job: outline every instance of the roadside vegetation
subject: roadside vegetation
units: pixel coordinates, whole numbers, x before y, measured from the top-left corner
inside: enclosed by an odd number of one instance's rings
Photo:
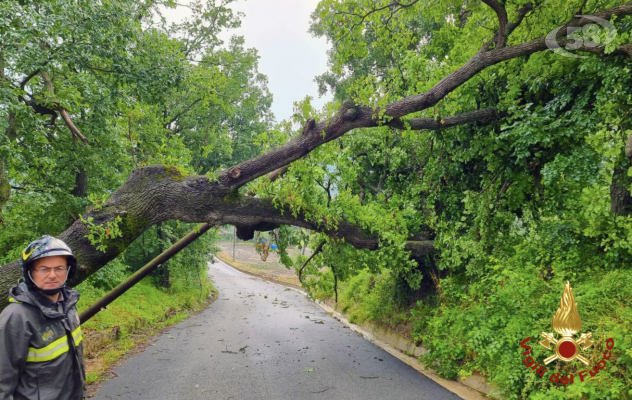
[[[186,173],[206,174],[257,154],[256,136],[271,127],[270,99],[265,76],[259,74],[256,50],[246,48],[242,37],[235,36],[222,43],[216,35],[240,25],[240,16],[219,2],[191,4],[189,19],[171,24],[161,17],[176,4],[151,1],[73,2],[62,0],[32,2],[6,1],[0,4],[0,199],[0,259],[3,264],[19,259],[24,246],[44,234],[58,236],[76,221],[88,228],[84,238],[102,255],[121,244],[116,241],[128,230],[147,221],[123,221],[127,213],[118,209],[116,218],[108,223],[83,217],[92,210],[107,209],[107,200],[135,169],[152,164],[164,164],[165,178]],[[154,333],[181,320],[208,304],[216,293],[207,273],[218,231],[213,228],[84,324],[88,383],[102,380],[107,368]],[[70,282],[81,292],[80,312],[199,225],[169,219],[149,227],[115,258],[82,282]],[[10,287],[18,278],[4,268],[0,273],[0,282]],[[81,248],[70,243],[82,262]],[[0,309],[7,305],[4,293],[0,301]]]
[[[216,291],[208,276],[208,263],[217,249],[213,244],[216,239],[216,230],[212,230],[199,238],[152,274],[126,292],[120,297],[82,326],[86,339],[87,380],[89,384],[107,378],[106,370],[123,356],[145,342],[150,337],[164,328],[184,320],[192,313],[197,311],[208,305],[216,296]],[[146,232],[137,241],[139,246],[131,246],[124,255],[76,287],[80,291],[81,297],[78,306],[80,313],[126,279],[131,274],[153,258],[170,242],[163,243],[159,237],[178,237],[193,229],[192,224],[168,223]]]
[[[175,284],[169,289],[161,289],[149,280],[140,282],[88,322],[82,328],[92,348],[86,353],[87,383],[90,384],[108,378],[107,371],[125,355],[146,343],[147,339],[165,328],[183,321],[193,313],[205,307],[216,295],[216,291],[208,279],[201,279],[202,288],[190,285]],[[106,291],[96,289],[85,283],[77,287],[81,294],[80,312],[102,296]]]
[[[410,290],[388,270],[376,274],[364,270],[340,285],[337,309],[347,315],[350,321],[357,324],[369,321],[401,334],[430,351],[420,359],[443,377],[453,379],[478,371],[501,390],[501,398],[560,399],[574,398],[599,399],[625,399],[631,397],[630,386],[632,362],[632,313],[629,303],[632,293],[630,282],[632,274],[629,270],[618,269],[570,279],[583,323],[581,333],[593,332],[595,343],[584,355],[593,359],[595,364],[602,359],[608,337],[614,339],[616,355],[596,377],[580,382],[576,373],[589,368],[577,361],[564,366],[549,368],[545,377],[537,376],[522,364],[523,357],[520,342],[529,337],[535,359],[542,360],[552,354],[537,344],[542,331],[552,332],[551,324],[553,316],[559,305],[564,283],[563,279],[543,280],[534,266],[528,267],[512,262],[491,264],[488,276],[475,283],[467,281],[463,275],[451,275],[440,280],[440,286],[431,292]],[[313,297],[333,302],[333,274],[328,272],[320,278],[324,281],[313,293]],[[549,373],[559,372],[563,376],[575,375],[575,384],[562,389],[548,380]]]

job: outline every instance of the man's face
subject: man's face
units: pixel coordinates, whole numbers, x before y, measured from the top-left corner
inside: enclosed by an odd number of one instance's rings
[[[40,289],[54,289],[59,287],[66,281],[67,267],[67,256],[49,256],[34,261],[31,268],[32,272],[31,275],[34,282]]]

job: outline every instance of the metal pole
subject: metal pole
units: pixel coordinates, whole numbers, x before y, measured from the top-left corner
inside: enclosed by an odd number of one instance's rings
[[[91,306],[80,315],[81,324],[85,323],[100,311],[149,274],[172,257],[210,229],[213,225],[206,223],[200,225],[197,229],[191,232],[177,242],[147,264]]]
[[[233,250],[233,254],[232,259],[233,263],[235,261],[235,257],[236,241],[236,226],[234,226],[234,233]]]

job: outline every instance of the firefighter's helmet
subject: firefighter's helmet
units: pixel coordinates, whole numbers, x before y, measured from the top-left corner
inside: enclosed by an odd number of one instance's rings
[[[74,276],[77,264],[76,258],[68,245],[61,240],[48,235],[45,235],[40,238],[32,242],[23,250],[21,259],[20,259],[22,275],[28,286],[37,287],[31,277],[31,268],[34,261],[43,258],[53,256],[66,256],[68,268],[67,277],[66,281]],[[39,289],[46,294],[52,295],[58,293],[65,285],[65,281],[64,284],[58,288],[45,290]]]

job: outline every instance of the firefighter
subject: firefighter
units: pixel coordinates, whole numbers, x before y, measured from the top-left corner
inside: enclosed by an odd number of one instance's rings
[[[76,259],[71,249],[62,240],[46,235],[31,243],[23,250],[21,260],[22,279],[9,292],[9,304],[0,315],[0,400],[82,400],[85,394],[85,370],[83,358],[82,334],[76,304],[79,298],[78,292],[66,286],[66,281],[73,276],[77,267]]]

